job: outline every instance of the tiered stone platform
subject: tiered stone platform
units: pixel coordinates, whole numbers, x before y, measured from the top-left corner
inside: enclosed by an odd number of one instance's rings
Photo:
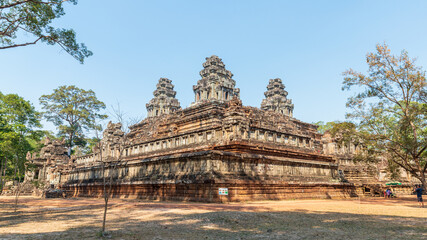
[[[214,56],[207,58],[200,73],[201,78],[193,88],[195,95],[195,101],[190,107],[181,109],[170,79],[161,78],[154,93],[154,98],[147,104],[148,118],[135,125],[130,127],[130,133],[124,135],[120,124],[109,124],[105,131],[100,145],[92,154],[76,158],[72,167],[60,170],[60,186],[73,196],[89,196],[98,197],[103,194],[103,176],[114,180],[112,195],[116,197],[217,202],[222,201],[239,201],[269,199],[324,198],[335,198],[350,197],[354,195],[354,188],[352,184],[339,182],[337,162],[334,156],[325,154],[321,140],[322,135],[317,132],[317,126],[292,118],[294,107],[280,78],[270,80],[261,109],[242,105],[236,83],[220,58]],[[219,188],[228,188],[228,195],[224,196],[218,194]]]

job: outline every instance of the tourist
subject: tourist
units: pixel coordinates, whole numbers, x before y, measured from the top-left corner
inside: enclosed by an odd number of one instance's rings
[[[414,191],[417,195],[417,200],[419,204],[419,206],[423,208],[424,206],[423,200],[422,198],[422,194],[423,190],[422,185],[416,185],[414,189]]]
[[[389,190],[388,188],[386,191],[386,197],[389,198],[390,198],[391,192],[390,188]]]

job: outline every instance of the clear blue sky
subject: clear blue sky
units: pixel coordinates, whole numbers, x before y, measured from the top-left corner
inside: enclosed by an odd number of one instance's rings
[[[84,43],[95,53],[82,65],[57,46],[39,45],[0,51],[0,91],[4,93],[16,93],[29,100],[40,110],[38,99],[42,94],[48,94],[59,85],[75,85],[81,88],[94,90],[98,98],[110,106],[118,101],[123,109],[131,116],[146,115],[145,105],[151,98],[159,77],[166,77],[172,80],[182,107],[187,107],[195,98],[191,87],[201,78],[198,74],[206,57],[214,54],[219,56],[234,75],[244,105],[259,107],[269,78],[281,78],[295,106],[294,117],[307,122],[345,120],[345,103],[349,93],[341,91],[342,72],[351,67],[361,71],[366,71],[365,54],[374,50],[377,43],[387,42],[395,54],[406,48],[411,57],[418,57],[418,64],[427,68],[427,1],[242,1],[140,1],[80,0],[78,5],[67,5],[65,16],[55,23],[60,27],[72,28],[77,32],[79,41]]]

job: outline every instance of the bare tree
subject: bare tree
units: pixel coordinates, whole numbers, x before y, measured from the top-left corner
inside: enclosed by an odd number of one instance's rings
[[[100,160],[102,168],[103,190],[104,205],[104,209],[102,229],[102,235],[105,236],[106,234],[105,227],[108,208],[109,197],[110,198],[112,194],[112,188],[114,181],[114,174],[118,166],[122,165],[122,161],[124,156],[124,151],[126,147],[127,143],[127,137],[125,133],[119,141],[115,146],[115,150],[117,151],[117,156],[110,158],[102,156],[102,151],[105,146],[104,142],[99,141],[100,151]],[[107,178],[105,172],[107,168],[109,173]]]
[[[21,192],[21,188],[24,183],[21,183],[21,177],[19,169],[19,167],[17,171],[15,165],[15,177],[19,177],[18,178],[15,191],[15,197],[14,212],[17,212],[18,204],[18,200]]]
[[[15,198],[14,211],[16,214],[18,207],[18,202],[22,189],[26,189],[24,188],[27,183],[25,179],[24,180],[21,184],[22,179],[22,175],[24,175],[20,172],[19,163],[19,158],[17,154],[16,158],[16,162],[14,170],[15,170],[15,178],[19,179],[17,181],[17,182],[14,194],[15,194]],[[24,174],[27,170],[27,166],[24,162]]]
[[[132,118],[126,119],[126,114],[121,110],[119,102],[116,107],[112,106],[111,107],[110,115],[120,124],[120,128],[123,134],[117,138],[113,145],[106,144],[106,139],[104,139],[98,142],[99,156],[99,161],[101,165],[102,169],[103,192],[104,204],[104,208],[102,228],[101,232],[103,237],[109,235],[106,231],[106,221],[108,209],[108,205],[110,197],[112,197],[112,192],[113,186],[115,179],[115,173],[119,166],[127,163],[122,162],[125,156],[125,150],[128,145],[127,133],[129,132],[129,126],[135,124],[141,120],[138,118]],[[102,152],[108,148],[112,148],[115,153],[110,156],[104,156]],[[106,176],[106,170],[108,170],[108,176]],[[110,127],[112,123],[110,122],[108,126]],[[105,138],[105,134],[103,137]],[[117,178],[119,177],[117,174]]]
[[[130,116],[125,112],[121,109],[120,103],[117,101],[115,106],[113,105],[110,106],[110,110],[108,110],[110,116],[113,118],[114,122],[121,123],[122,125],[122,130],[125,134],[129,133],[129,127],[142,121],[143,120],[143,116],[142,115],[134,116],[135,117]]]

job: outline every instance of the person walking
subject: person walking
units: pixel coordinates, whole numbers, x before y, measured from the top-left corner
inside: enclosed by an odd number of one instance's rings
[[[414,193],[415,192],[417,196],[417,200],[419,204],[420,207],[424,208],[424,202],[423,204],[422,194],[423,190],[422,185],[416,185],[414,189]]]
[[[386,191],[386,197],[389,198],[390,198],[391,190],[388,188]]]

